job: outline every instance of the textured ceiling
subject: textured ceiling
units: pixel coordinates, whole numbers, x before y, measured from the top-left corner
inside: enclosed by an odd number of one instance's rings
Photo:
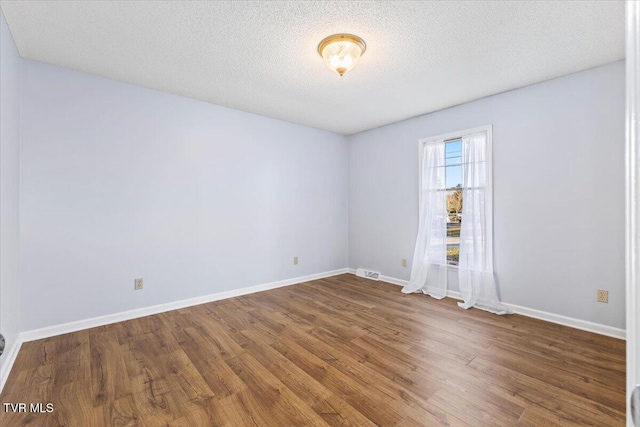
[[[623,1],[419,2],[382,1],[370,2],[289,2],[85,1],[1,1],[1,5],[22,57],[62,66],[279,119],[346,134],[351,134],[624,58],[624,5]],[[368,48],[358,67],[342,78],[326,68],[315,47],[325,36],[339,32],[354,33],[364,38]]]

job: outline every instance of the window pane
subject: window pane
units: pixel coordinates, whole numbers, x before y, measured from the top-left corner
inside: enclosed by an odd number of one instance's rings
[[[462,160],[461,155],[462,143],[461,139],[445,143],[445,156],[446,186],[448,189],[461,186],[462,182],[462,165],[461,167]]]
[[[445,169],[445,180],[446,180],[445,184],[447,189],[460,188],[462,187],[462,168],[460,164],[456,166],[447,166]]]
[[[450,141],[445,144],[445,165],[448,166],[458,165],[461,163],[461,159],[462,141],[460,140],[456,140],[454,141]]]

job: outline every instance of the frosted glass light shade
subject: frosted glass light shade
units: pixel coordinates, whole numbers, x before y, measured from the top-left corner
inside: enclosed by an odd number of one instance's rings
[[[336,34],[323,39],[318,46],[318,52],[323,57],[324,61],[328,68],[336,72],[341,76],[355,67],[358,63],[361,56],[366,51],[366,44],[360,37],[349,34]]]

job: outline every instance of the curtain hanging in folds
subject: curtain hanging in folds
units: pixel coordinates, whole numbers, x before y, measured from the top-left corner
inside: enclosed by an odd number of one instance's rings
[[[446,297],[447,287],[446,232],[447,231],[445,177],[445,142],[443,140],[423,145],[422,188],[419,227],[414,253],[410,281],[401,291],[405,293],[422,292],[438,299]]]
[[[460,242],[459,264],[458,269],[459,285],[463,300],[458,306],[467,309],[473,307],[499,314],[509,314],[509,309],[502,305],[498,298],[493,268],[492,233],[492,220],[490,216],[491,190],[488,186],[489,181],[487,177],[487,134],[482,132],[462,137],[462,161],[463,201]]]

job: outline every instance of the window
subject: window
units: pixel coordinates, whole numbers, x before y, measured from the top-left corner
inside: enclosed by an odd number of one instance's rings
[[[405,293],[422,292],[438,299],[447,296],[449,270],[453,265],[457,271],[459,289],[463,300],[458,306],[467,309],[473,307],[499,314],[505,314],[511,312],[498,299],[493,267],[492,200],[492,126],[483,127],[425,139],[419,141],[419,213],[418,230],[410,280],[401,291]]]
[[[491,125],[485,127],[467,130],[420,140],[419,148],[420,152],[420,196],[422,201],[424,184],[422,180],[425,145],[439,145],[443,147],[439,154],[440,160],[435,161],[434,166],[444,172],[434,175],[442,183],[437,185],[437,191],[444,195],[437,202],[437,208],[441,211],[446,223],[446,241],[443,245],[446,249],[446,258],[439,262],[451,266],[458,266],[460,262],[460,240],[464,218],[463,214],[465,186],[465,171],[473,170],[478,172],[477,167],[482,167],[482,183],[477,182],[477,177],[466,181],[475,183],[469,194],[483,193],[487,203],[483,205],[486,210],[483,216],[486,220],[486,232],[492,233],[491,190],[491,135]],[[478,158],[477,153],[465,152],[465,138],[478,133],[482,133],[486,136],[485,147],[482,157]],[[491,255],[492,236],[488,235],[486,243],[487,249]],[[470,165],[465,157],[472,155],[475,160]],[[435,238],[431,244],[438,244]]]

